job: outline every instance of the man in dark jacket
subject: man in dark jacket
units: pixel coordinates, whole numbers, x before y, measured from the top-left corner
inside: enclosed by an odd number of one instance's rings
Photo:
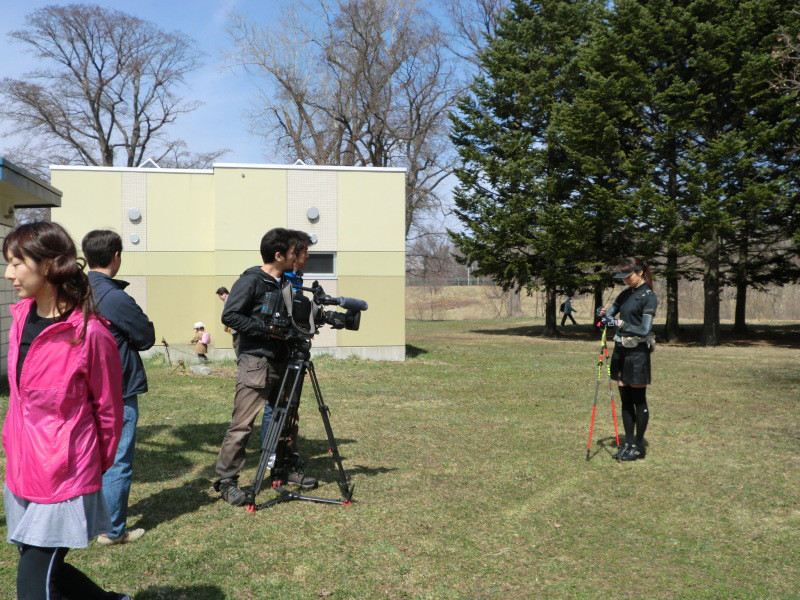
[[[131,296],[123,290],[130,284],[124,281],[113,279],[121,267],[122,240],[116,232],[105,230],[93,230],[82,239],[82,250],[89,267],[88,277],[93,289],[96,304],[100,313],[109,323],[120,353],[123,373],[123,430],[113,466],[103,476],[102,489],[112,522],[112,531],[108,534],[101,534],[97,540],[100,545],[112,545],[134,541],[144,535],[144,529],[126,530],[126,524],[135,448],[135,431],[139,413],[138,406],[138,395],[147,392],[147,380],[142,361],[138,352],[149,349],[155,342],[155,333],[153,324]]]
[[[295,261],[294,243],[295,232],[281,227],[266,232],[261,241],[260,248],[263,265],[248,268],[233,285],[226,300],[221,319],[223,324],[239,332],[239,355],[237,361],[237,380],[231,424],[223,440],[216,465],[217,479],[213,485],[231,505],[240,506],[246,502],[245,494],[238,486],[238,474],[245,460],[245,448],[250,437],[255,419],[267,401],[274,406],[276,393],[287,367],[288,347],[285,341],[270,328],[267,315],[261,310],[287,283],[284,273],[293,270]],[[287,483],[305,489],[313,489],[318,482],[302,472],[296,450],[296,423],[293,431],[288,434],[292,441],[287,445],[291,456],[297,458],[286,475]]]

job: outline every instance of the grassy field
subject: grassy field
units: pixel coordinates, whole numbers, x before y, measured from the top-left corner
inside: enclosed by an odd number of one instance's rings
[[[221,502],[212,487],[216,454],[230,417],[234,372],[232,364],[217,364],[211,377],[189,375],[154,362],[147,364],[151,391],[143,399],[129,525],[147,528],[146,536],[132,545],[74,550],[68,558],[107,588],[130,592],[137,600],[308,599],[569,599],[787,599],[800,597],[800,325],[764,327],[749,338],[725,338],[724,346],[661,345],[653,356],[654,382],[647,392],[651,412],[647,459],[623,465],[612,460],[613,431],[606,385],[601,390],[591,461],[584,460],[595,383],[598,342],[589,328],[575,328],[557,340],[539,338],[540,328],[527,321],[408,322],[406,363],[321,359],[314,361],[346,467],[356,487],[352,506],[292,502],[252,514]],[[339,497],[317,408],[307,389],[301,409],[301,444],[312,474],[321,478],[320,496]],[[0,545],[0,600],[14,599],[16,552],[10,544]],[[253,478],[255,435],[242,481]]]

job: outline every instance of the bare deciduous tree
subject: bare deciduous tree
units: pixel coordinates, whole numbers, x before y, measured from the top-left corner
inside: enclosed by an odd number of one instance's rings
[[[800,34],[793,34],[785,31],[778,35],[777,45],[773,51],[772,56],[779,61],[781,67],[776,76],[776,84],[779,88],[789,92],[800,92]],[[800,12],[796,12],[797,16],[800,17]]]
[[[420,235],[408,244],[406,256],[407,261],[406,268],[407,276],[419,280],[423,280],[430,283],[445,283],[457,277],[460,271],[464,270],[463,266],[459,265],[452,256],[453,248],[449,238],[445,235],[430,234]]]
[[[168,139],[165,130],[178,116],[196,109],[200,103],[182,101],[174,92],[184,81],[184,76],[199,66],[200,53],[195,50],[190,39],[179,33],[164,32],[151,23],[122,12],[89,5],[75,4],[62,6],[49,6],[35,11],[27,17],[26,28],[10,33],[12,38],[25,44],[28,50],[48,66],[17,80],[7,78],[0,81],[0,92],[5,98],[4,114],[14,133],[29,136],[18,151],[25,164],[41,173],[44,165],[51,163],[111,166],[117,164],[134,167],[150,156],[158,162],[172,153],[194,161],[197,157],[186,151],[182,141]],[[216,157],[226,151],[210,153]],[[119,152],[124,158],[117,162]]]
[[[299,4],[297,9],[287,10],[278,25],[265,29],[238,15],[232,18],[230,30],[236,49],[229,55],[230,63],[266,79],[269,87],[260,91],[257,108],[252,115],[255,130],[266,137],[274,136],[276,150],[292,161],[297,159],[323,165],[367,166],[402,166],[407,168],[406,229],[407,235],[418,215],[439,204],[437,188],[451,171],[454,155],[449,144],[447,115],[457,92],[453,67],[446,59],[444,36],[430,15],[421,8],[417,0],[317,0],[316,4]]]
[[[494,35],[498,20],[504,10],[511,5],[511,0],[448,0],[447,9],[451,20],[452,28],[450,48],[458,57],[469,63],[477,70],[480,66],[479,54],[485,45],[486,39]]]

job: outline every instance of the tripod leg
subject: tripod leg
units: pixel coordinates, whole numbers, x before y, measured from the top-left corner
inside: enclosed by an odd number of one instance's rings
[[[282,379],[272,416],[262,443],[261,452],[259,463],[253,483],[251,487],[252,501],[260,491],[262,483],[268,469],[273,469],[280,461],[287,441],[281,437],[293,404],[297,401],[297,390],[305,372],[303,363],[297,364],[293,361],[287,368]],[[282,441],[284,447],[279,447]],[[285,393],[288,388],[288,394]]]
[[[337,466],[340,490],[345,501],[349,502],[352,496],[353,488],[350,484],[345,473],[340,455],[338,451],[338,446],[335,439],[330,422],[329,417],[330,410],[324,403],[321,391],[313,363],[309,359],[308,364],[308,371],[309,375],[327,436],[331,453]]]

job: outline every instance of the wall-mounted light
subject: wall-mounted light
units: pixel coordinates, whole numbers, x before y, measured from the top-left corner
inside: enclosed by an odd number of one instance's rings
[[[135,244],[133,245],[139,244],[140,240],[139,236],[136,234],[131,234],[130,239],[131,243]]]
[[[318,242],[318,238],[316,234],[311,234],[310,236],[312,245],[317,243]]]
[[[128,212],[128,217],[131,221],[135,222],[140,220],[142,216],[140,210],[136,208],[131,208]]]
[[[311,222],[315,222],[319,219],[320,213],[319,215],[319,211],[316,207],[312,206],[307,209],[307,217]]]

